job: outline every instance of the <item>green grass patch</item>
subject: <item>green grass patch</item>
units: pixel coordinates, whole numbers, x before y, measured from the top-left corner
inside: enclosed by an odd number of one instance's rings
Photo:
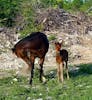
[[[46,84],[43,84],[39,82],[38,75],[40,73],[36,72],[33,74],[35,74],[33,80],[33,84],[31,87],[28,83],[28,77],[19,76],[15,76],[13,75],[10,77],[0,79],[0,100],[92,100],[92,68],[92,64],[83,64],[78,66],[79,68],[79,70],[75,71],[73,70],[69,72],[70,74],[70,80],[65,79],[63,84],[59,83],[57,80],[56,70],[50,71],[46,73],[46,77],[48,80]]]
[[[56,38],[56,36],[52,34],[53,35],[51,35],[48,37],[49,41],[55,40]]]

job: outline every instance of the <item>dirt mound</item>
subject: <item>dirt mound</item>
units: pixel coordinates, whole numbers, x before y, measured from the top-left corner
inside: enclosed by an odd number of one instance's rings
[[[36,25],[43,25],[43,29],[44,31],[48,31],[55,30],[55,31],[59,29],[60,31],[61,29],[63,33],[64,32],[72,34],[76,33],[80,34],[83,33],[81,34],[87,33],[91,30],[92,32],[92,22],[91,18],[86,15],[87,14],[80,12],[82,13],[77,13],[75,16],[73,13],[73,15],[67,12],[62,9],[52,9],[50,8],[46,10],[42,10],[37,12],[36,21],[35,20]]]

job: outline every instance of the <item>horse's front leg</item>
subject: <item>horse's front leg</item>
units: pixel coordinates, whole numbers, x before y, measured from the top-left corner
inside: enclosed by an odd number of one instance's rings
[[[34,72],[34,60],[36,59],[32,58],[30,63],[31,75],[29,83],[30,84],[32,85],[32,80]]]

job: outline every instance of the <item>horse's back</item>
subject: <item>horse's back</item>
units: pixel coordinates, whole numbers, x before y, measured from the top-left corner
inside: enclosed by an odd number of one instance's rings
[[[36,46],[39,46],[40,47],[42,44],[46,46],[48,49],[49,43],[47,37],[44,33],[38,32],[34,32],[32,33],[28,36],[20,40],[15,46],[16,48],[18,46],[24,48],[30,47],[29,48],[33,47],[34,49],[37,48],[39,48]]]
[[[38,32],[34,32],[32,33],[28,36],[22,39],[17,43],[15,44],[14,48],[17,55],[19,55],[24,52],[28,52],[26,51],[30,50],[30,52],[37,55],[38,57],[38,55],[42,55],[42,56],[46,54],[48,50],[49,46],[49,42],[46,35],[44,33]]]

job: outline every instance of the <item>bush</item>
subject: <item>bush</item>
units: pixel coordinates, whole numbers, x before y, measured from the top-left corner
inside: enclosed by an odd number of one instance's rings
[[[18,12],[19,8],[19,0],[0,0],[0,22],[1,24],[6,26],[9,27],[13,26],[15,22],[14,23],[14,18],[15,18]]]
[[[92,7],[92,0],[89,0],[85,2],[80,8],[81,11],[86,12],[88,12],[86,11]]]

